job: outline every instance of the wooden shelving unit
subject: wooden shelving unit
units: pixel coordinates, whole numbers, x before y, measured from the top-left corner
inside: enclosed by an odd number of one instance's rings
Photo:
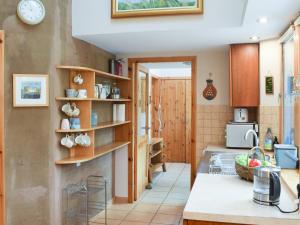
[[[103,129],[108,128],[119,126],[126,124],[128,124],[132,122],[130,121],[126,121],[124,122],[103,122],[98,124],[97,126],[85,129],[81,129],[65,130],[57,129],[56,132],[59,133],[77,133],[90,131]]]
[[[117,75],[112,74],[102,71],[89,68],[85,67],[69,66],[62,65],[58,65],[57,68],[58,69],[63,69],[76,71],[81,72],[91,72],[98,76],[106,78],[121,80],[131,80],[131,78]]]
[[[77,156],[71,157],[73,156],[57,161],[56,160],[56,164],[61,165],[75,164],[87,162],[97,158],[105,155],[109,153],[119,149],[130,144],[132,142],[116,142],[114,143],[102,146],[95,148],[94,155],[89,157],[83,156]]]
[[[162,167],[162,169],[165,173],[166,169],[165,162],[164,149],[163,138],[152,138],[148,147],[149,156],[148,157],[148,165],[149,163],[148,172],[148,179],[149,185],[151,185],[152,179],[152,173],[157,169],[160,167]]]
[[[121,98],[119,99],[104,99],[88,98],[73,98],[61,97],[57,97],[56,100],[61,101],[89,101],[106,102],[129,102],[132,100],[130,99]]]
[[[128,146],[128,151],[133,151],[132,150],[132,123],[131,125],[132,117],[132,80],[128,77],[120,76],[97,70],[85,67],[67,66],[59,65],[56,69],[62,69],[69,72],[65,74],[69,77],[69,85],[65,88],[82,89],[87,89],[87,98],[82,99],[78,98],[56,97],[57,101],[75,103],[80,110],[80,114],[79,116],[81,124],[81,129],[75,130],[65,130],[57,129],[55,132],[64,135],[68,133],[87,133],[90,137],[92,141],[91,146],[86,147],[80,146],[76,146],[68,150],[70,155],[66,158],[56,161],[57,166],[58,165],[81,164],[115,151],[125,146]],[[108,104],[113,103],[120,103],[125,104],[126,112],[125,119],[126,117],[126,122],[117,122],[107,121],[99,123],[96,127],[91,127],[91,116],[93,104],[99,104],[104,103]],[[108,80],[112,83],[116,83],[116,86],[120,88],[122,98],[118,99],[100,99],[94,98],[94,88],[97,82],[97,79]],[[99,141],[97,141],[98,135],[95,131],[107,129],[108,128],[114,128],[114,137],[112,143],[108,144],[99,145]],[[73,82],[73,77],[80,73],[84,81],[83,84],[79,85]],[[129,152],[128,156],[133,153]]]

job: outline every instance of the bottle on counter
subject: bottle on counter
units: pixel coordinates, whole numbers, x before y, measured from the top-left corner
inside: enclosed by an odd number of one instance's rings
[[[264,150],[268,151],[272,151],[273,149],[273,144],[274,138],[270,127],[269,129],[268,127],[267,132],[265,136],[264,143]]]
[[[276,136],[274,136],[273,145],[273,149],[274,151],[274,146],[275,144],[279,144],[278,137]]]

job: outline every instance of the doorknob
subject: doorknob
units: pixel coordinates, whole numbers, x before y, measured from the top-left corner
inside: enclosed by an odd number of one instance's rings
[[[141,129],[150,130],[152,128],[150,127],[143,126],[142,128],[141,126]]]

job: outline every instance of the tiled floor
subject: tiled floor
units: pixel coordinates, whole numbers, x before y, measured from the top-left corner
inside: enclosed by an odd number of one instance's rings
[[[109,205],[107,213],[108,223],[107,225],[182,225],[182,213],[190,191],[190,164],[174,163],[167,163],[167,172],[158,172],[153,180],[153,188],[150,190],[146,190],[138,201],[132,204],[119,204]],[[94,225],[104,224],[104,218],[103,214],[99,214],[92,220],[96,223],[90,223]]]

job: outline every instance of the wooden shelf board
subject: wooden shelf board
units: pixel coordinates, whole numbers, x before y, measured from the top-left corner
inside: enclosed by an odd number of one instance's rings
[[[119,149],[125,146],[126,146],[132,142],[116,142],[111,144],[98,147],[95,148],[95,156],[96,158],[104,155]]]
[[[97,98],[93,99],[92,101],[96,101],[109,102],[129,102],[132,100],[130,99],[121,98],[119,99],[95,99]]]
[[[151,155],[151,158],[153,158],[160,154],[161,152],[162,154],[162,150],[159,150],[155,152]]]
[[[154,145],[158,143],[163,142],[163,138],[152,138],[150,142],[150,145]]]
[[[69,70],[84,71],[95,72],[96,75],[99,76],[113,79],[122,80],[127,80],[127,81],[131,80],[131,78],[123,76],[121,76],[109,73],[103,71],[97,70],[90,68],[85,67],[71,66],[59,65],[55,68],[60,69],[65,69]]]
[[[104,102],[129,102],[132,100],[130,99],[121,98],[119,99],[105,99],[89,98],[76,98],[60,97],[56,97],[56,100],[61,101],[87,101]]]
[[[89,128],[84,129],[80,129],[68,130],[56,129],[56,132],[59,133],[75,133],[86,132],[96,130],[108,128],[113,127],[124,125],[132,122],[130,121],[127,121],[123,122],[103,122],[98,124],[97,126]]]
[[[94,152],[94,156],[90,157],[81,156],[75,157],[70,157],[54,162],[58,165],[62,165],[75,164],[87,162],[97,158],[114,151],[126,146],[132,142],[127,141],[129,142],[116,142],[106,145],[98,147],[96,147]]]
[[[87,128],[85,129],[74,129],[68,130],[56,129],[56,132],[59,133],[76,133],[85,132],[92,131],[95,129],[93,128]]]
[[[131,123],[131,121],[126,121],[122,122],[106,122],[100,123],[95,127],[93,127],[94,130],[103,129],[112,127],[119,126],[126,124]]]

